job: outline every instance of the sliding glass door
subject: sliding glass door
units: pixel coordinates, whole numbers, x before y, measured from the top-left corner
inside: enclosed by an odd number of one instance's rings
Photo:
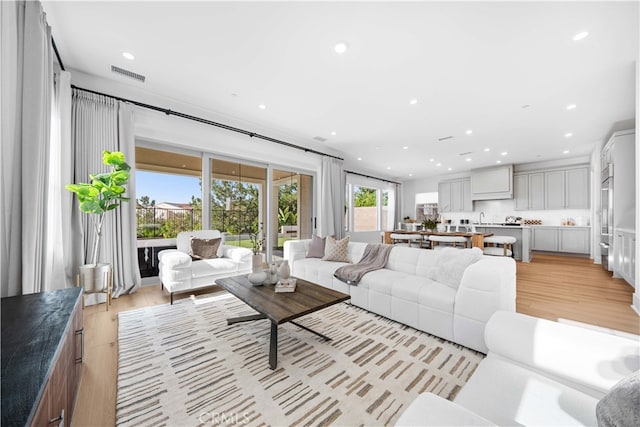
[[[234,161],[211,159],[210,201],[210,220],[211,228],[219,230],[225,234],[225,244],[234,245],[251,248],[251,240],[250,235],[258,232],[262,233],[266,219],[264,207],[266,203],[266,168]]]
[[[283,256],[283,246],[285,241],[295,239],[304,239],[311,238],[314,229],[313,218],[313,180],[312,176],[280,169],[272,169],[272,193],[270,239],[273,256],[277,258]]]

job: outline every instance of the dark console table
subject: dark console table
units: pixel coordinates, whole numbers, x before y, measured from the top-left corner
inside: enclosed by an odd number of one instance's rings
[[[82,371],[83,343],[82,310],[83,312],[82,288],[71,288],[55,291],[5,298],[1,300],[1,426],[69,426]]]

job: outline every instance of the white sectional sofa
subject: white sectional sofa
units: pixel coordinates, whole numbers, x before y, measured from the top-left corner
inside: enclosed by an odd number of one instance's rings
[[[509,426],[527,425],[552,426],[640,425],[640,380],[637,372],[640,368],[640,345],[637,339],[630,339],[572,325],[559,323],[511,312],[500,311],[495,313],[487,324],[485,334],[489,353],[452,403],[431,393],[424,393],[411,403],[398,420],[396,426],[492,425]],[[607,397],[598,409],[600,413],[598,418],[596,406],[608,392]],[[626,377],[625,384],[615,385]]]
[[[171,304],[173,304],[173,293],[187,291],[214,285],[215,279],[250,273],[252,269],[252,250],[235,246],[225,245],[223,240],[217,252],[218,258],[193,260],[190,254],[190,241],[191,237],[202,239],[224,238],[218,230],[199,230],[179,233],[176,238],[177,248],[160,251],[158,255],[159,263],[159,275],[162,285],[171,295]]]
[[[289,262],[292,275],[349,294],[351,298],[351,303],[362,308],[464,346],[486,353],[487,349],[484,338],[485,324],[496,310],[515,311],[516,285],[516,275],[515,260],[504,257],[485,257],[465,269],[457,289],[429,278],[440,251],[398,246],[392,248],[386,265],[383,269],[367,273],[356,286],[346,284],[332,276],[337,268],[347,264],[306,257],[311,240],[285,241],[284,256]],[[367,243],[350,242],[348,248],[348,259],[353,263],[360,261]]]

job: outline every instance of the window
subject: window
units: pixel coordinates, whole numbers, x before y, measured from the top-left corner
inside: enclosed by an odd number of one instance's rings
[[[136,147],[136,205],[137,239],[162,238],[175,238],[179,232],[193,230],[202,229],[201,176],[201,161],[200,157],[140,147]]]
[[[353,205],[353,226],[352,231],[358,232],[363,231],[374,231],[379,229],[377,208],[378,202],[378,190],[359,186],[354,186],[353,196],[354,200]]]
[[[387,230],[393,229],[395,213],[395,188],[391,185],[384,182],[347,175],[347,181],[345,211],[345,227],[347,231],[354,232],[365,232]]]

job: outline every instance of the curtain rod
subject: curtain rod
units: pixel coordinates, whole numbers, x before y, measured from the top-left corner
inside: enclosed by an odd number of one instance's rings
[[[51,36],[52,45],[55,55],[60,66],[63,71],[67,71],[66,70],[63,63],[56,44],[54,39]]]
[[[257,138],[307,152],[333,158],[340,160],[344,160],[343,158],[321,152],[308,148],[274,138],[221,123],[184,113],[132,100],[115,96],[108,94],[79,87],[75,85],[71,85],[72,88],[126,102],[130,103],[137,106],[161,112],[167,115],[172,115],[201,123],[246,135],[253,138]]]
[[[402,184],[398,182],[385,179],[364,174],[352,171],[345,170],[345,173],[356,175],[360,176],[385,182],[400,185]]]

